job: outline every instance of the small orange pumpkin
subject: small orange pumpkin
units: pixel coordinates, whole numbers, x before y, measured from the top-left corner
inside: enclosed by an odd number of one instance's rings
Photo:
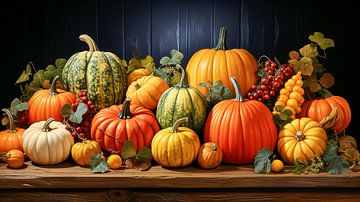
[[[8,167],[13,168],[19,168],[23,167],[24,163],[24,155],[23,151],[15,149],[7,152],[1,159],[6,163]]]
[[[118,169],[120,168],[122,164],[122,160],[120,156],[117,154],[113,154],[109,156],[107,160],[107,162],[109,166],[110,169]]]
[[[276,159],[272,161],[271,166],[271,170],[274,172],[282,172],[284,168],[284,165],[282,161],[278,159]]]
[[[7,152],[13,149],[15,149],[23,151],[22,142],[22,137],[25,130],[26,129],[20,128],[16,128],[15,126],[13,117],[11,113],[8,109],[3,108],[2,111],[8,116],[10,124],[9,125],[9,129],[0,132],[0,152]]]
[[[146,69],[140,68],[141,69],[137,69],[130,73],[127,78],[127,82],[128,86],[130,86],[132,82],[133,82],[145,76],[148,76],[152,73]]]
[[[221,163],[222,159],[223,156],[222,151],[218,146],[217,143],[211,142],[207,142],[201,146],[199,150],[198,157],[198,163],[201,168],[206,169],[210,169],[218,167]]]
[[[63,121],[63,117],[61,114],[61,109],[63,105],[68,104],[74,103],[77,97],[73,93],[65,91],[60,89],[56,89],[56,81],[61,78],[57,75],[52,82],[50,90],[40,90],[35,93],[30,99],[28,103],[29,105],[29,120],[31,124],[36,122],[45,121],[49,119],[49,118],[53,118],[54,120],[59,122]]]
[[[152,110],[156,108],[159,100],[161,96],[169,87],[167,83],[162,79],[160,77],[156,77],[156,76],[151,75],[149,76],[145,76],[132,83],[128,88],[127,93],[126,91],[126,96],[132,100],[132,104],[136,104]]]
[[[79,142],[73,145],[71,151],[72,158],[75,162],[81,166],[89,166],[91,157],[100,153],[101,152],[101,148],[99,144],[95,141],[91,140],[84,140],[81,142]]]

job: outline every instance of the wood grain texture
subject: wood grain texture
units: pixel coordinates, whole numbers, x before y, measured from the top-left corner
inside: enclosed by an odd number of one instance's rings
[[[143,172],[133,169],[127,169],[113,170],[105,174],[91,174],[89,168],[84,168],[77,166],[70,162],[63,163],[57,166],[36,166],[29,162],[26,162],[26,166],[22,169],[11,169],[7,168],[3,165],[0,166],[0,188],[14,189],[39,188],[67,188],[76,189],[103,188],[107,189],[126,188],[360,188],[360,173],[352,173],[337,175],[331,175],[324,173],[320,174],[298,175],[293,174],[287,171],[281,174],[254,174],[252,166],[222,166],[214,170],[203,170],[192,167],[177,169],[165,169],[159,166],[152,167],[149,171]]]

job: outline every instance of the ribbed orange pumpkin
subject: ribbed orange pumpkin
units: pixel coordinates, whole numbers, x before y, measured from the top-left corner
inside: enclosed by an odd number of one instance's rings
[[[226,32],[226,28],[223,26],[220,30],[218,44],[216,48],[208,49],[202,49],[196,52],[190,59],[186,68],[188,82],[190,86],[192,86],[200,90],[203,95],[207,94],[206,88],[198,86],[200,82],[206,82],[210,81],[215,82],[221,80],[222,85],[231,89],[234,94],[235,91],[229,79],[232,75],[239,81],[242,88],[242,94],[246,95],[249,88],[254,84],[257,79],[256,72],[258,68],[258,63],[254,56],[245,49],[236,49],[226,50],[225,42]]]
[[[305,101],[302,105],[302,109],[300,115],[299,113],[299,117],[308,117],[318,122],[319,122],[325,117],[329,115],[332,110],[332,109],[336,107],[338,109],[339,117],[337,121],[333,127],[337,133],[341,132],[349,126],[351,119],[351,111],[350,107],[348,103],[343,97],[337,96],[333,96],[323,99],[309,100]]]
[[[31,124],[36,122],[45,121],[50,118],[54,118],[53,119],[60,122],[64,120],[61,114],[61,109],[64,104],[70,104],[76,101],[76,97],[73,93],[65,91],[60,89],[56,89],[56,81],[60,78],[57,75],[52,82],[50,90],[40,90],[35,93],[30,99],[28,103],[29,103],[29,120]]]
[[[136,105],[130,104],[131,100],[127,98],[122,105],[114,105],[108,108],[105,108],[101,110],[94,116],[91,127],[91,138],[99,143],[103,149],[116,153],[120,152],[123,146],[127,140],[132,140],[133,144],[138,152],[142,147],[146,146],[150,147],[154,134],[160,130],[160,128],[155,116],[149,109]]]
[[[25,156],[23,152],[23,151],[15,149],[7,152],[3,158],[10,169],[11,168],[20,168],[24,166],[24,160]]]
[[[198,163],[201,168],[206,169],[212,169],[217,167],[221,164],[223,156],[222,151],[218,146],[217,143],[211,142],[206,142],[200,147],[198,155]]]
[[[127,77],[127,83],[129,87],[131,83],[141,78],[141,77],[148,76],[152,73],[146,69],[145,69],[139,68],[141,69],[137,69],[130,73]]]
[[[15,149],[23,151],[22,142],[22,137],[25,130],[26,129],[20,128],[16,128],[15,126],[13,117],[11,113],[8,109],[2,109],[3,112],[7,115],[9,119],[10,125],[8,130],[0,131],[0,152],[7,152],[11,150]]]
[[[156,77],[156,76],[151,75],[149,76],[145,76],[132,83],[128,88],[127,93],[126,91],[126,96],[131,99],[133,104],[136,104],[152,110],[156,108],[159,100],[161,96],[169,87],[167,83],[162,79],[160,77]]]
[[[237,82],[234,76],[230,78],[234,86],[236,94],[236,98],[222,101],[215,105],[209,115],[205,125],[204,134],[205,143],[211,141],[217,143],[223,152],[223,162],[227,163],[238,164],[252,163],[258,151],[267,146],[272,152],[276,144],[277,130],[273,120],[272,114],[269,110],[263,103],[253,100],[244,100],[242,96]]]

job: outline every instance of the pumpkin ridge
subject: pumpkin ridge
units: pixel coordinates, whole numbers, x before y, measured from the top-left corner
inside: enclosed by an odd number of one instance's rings
[[[108,75],[111,75],[111,78],[113,85],[114,83],[113,87],[112,92],[117,92],[115,90],[114,74],[114,73],[111,63],[109,59],[105,53],[103,53],[103,57],[104,57],[107,63],[108,65],[109,63],[109,68],[111,73]],[[115,94],[117,93],[115,93],[113,97],[112,95],[113,99],[113,103],[116,103],[116,96]]]
[[[231,128],[227,126],[231,124],[227,122],[229,121],[227,120],[231,120],[225,117],[227,110],[233,102],[225,101],[225,102],[227,105],[223,107],[219,105],[219,106],[223,108],[219,114],[219,122],[222,124],[219,124],[223,127],[219,128],[219,129],[217,133],[215,133],[217,139],[219,140],[221,137],[220,133],[221,134],[226,134],[227,139],[229,136],[229,129]],[[221,141],[221,142],[223,146],[221,147],[225,149],[228,151],[230,149],[227,141]],[[227,151],[226,156],[227,154],[226,159],[228,159],[229,158],[228,153]],[[223,113],[221,112],[225,112],[226,113]],[[225,143],[226,143],[228,144],[224,144]]]
[[[237,67],[241,67],[240,68],[241,75],[240,74],[236,75],[232,75],[236,77],[238,77],[239,75],[239,77],[244,74],[244,72],[248,72],[246,70],[246,66],[244,62],[242,57],[241,57],[235,52],[231,50],[229,50],[229,52],[235,63]],[[246,89],[247,91],[246,82],[248,81],[248,77],[246,73],[245,76],[246,74],[245,78],[247,79],[239,79],[239,86],[246,87],[245,91]]]
[[[211,49],[204,49],[207,51],[203,51],[203,53],[196,62],[197,65],[195,65],[195,68],[193,72],[195,73],[195,86],[199,86],[199,83],[202,82],[204,81],[198,80],[198,77],[196,75],[198,71],[198,67],[200,66],[200,62],[202,61],[203,57],[205,57]],[[202,73],[205,74],[205,72]],[[207,94],[206,92],[205,95]]]
[[[69,85],[67,79],[64,79],[70,77],[68,76],[69,72],[69,68],[72,64],[77,56],[78,56],[79,52],[77,53],[76,53],[70,57],[68,61],[70,65],[65,65],[63,69],[62,75],[62,79],[64,87],[67,90],[69,90]]]
[[[347,111],[343,105],[343,103],[341,103],[337,100],[339,100],[343,102],[347,101],[345,100],[340,98],[342,97],[335,96],[337,97],[332,97],[328,99],[327,100],[329,104],[330,104],[332,108],[336,107],[338,108],[339,112],[339,116],[343,117],[342,119],[338,119],[338,120],[335,125],[334,128],[339,129],[337,130],[342,131],[346,128],[343,127],[347,125],[350,124],[346,122],[351,119],[347,119],[346,114],[351,114],[345,112]],[[338,106],[339,106],[341,107],[337,107]]]
[[[189,126],[190,128],[194,128],[194,130],[196,125],[197,126],[200,124],[196,123],[195,122],[200,119],[198,117],[196,121],[195,115],[196,117],[195,112],[196,110],[194,104],[191,94],[187,88],[184,89],[188,95],[188,100],[190,100],[191,106],[190,116],[188,116],[189,118],[189,122],[188,120]],[[197,131],[199,129],[197,128],[196,128]]]
[[[174,101],[175,99],[172,109],[173,109],[172,112],[172,117],[171,115],[172,119],[172,125],[175,123],[173,117],[174,119],[174,116],[176,112],[176,110],[175,110],[178,97],[180,90],[181,89],[177,89],[177,91]]]

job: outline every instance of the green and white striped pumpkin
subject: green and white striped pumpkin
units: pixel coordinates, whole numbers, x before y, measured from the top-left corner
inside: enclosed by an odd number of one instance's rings
[[[184,117],[188,117],[188,122],[183,124],[183,126],[188,127],[196,131],[200,131],[204,124],[206,117],[206,104],[199,90],[193,87],[187,86],[184,84],[185,80],[185,73],[184,69],[180,66],[182,73],[181,79],[178,84],[170,88],[164,92],[160,99],[158,103],[156,116],[158,121],[162,128],[167,128],[172,126],[175,122],[177,120]]]
[[[125,95],[127,84],[126,85],[127,80],[126,69],[121,63],[120,59],[114,54],[110,52],[105,52],[99,51],[98,47],[90,36],[83,34],[78,38],[82,41],[86,42],[89,47],[89,51],[84,51],[76,53],[69,58],[63,70],[62,77],[65,89],[74,93],[77,94],[83,89],[88,89],[88,99],[94,103],[96,112],[103,108],[116,104],[120,104],[122,102]]]

